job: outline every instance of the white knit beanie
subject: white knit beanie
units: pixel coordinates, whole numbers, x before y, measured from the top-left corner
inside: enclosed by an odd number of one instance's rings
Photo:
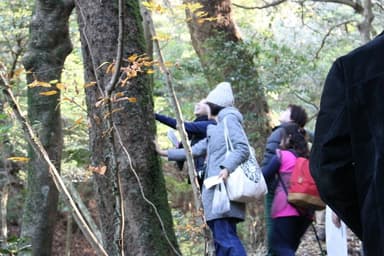
[[[231,87],[231,84],[227,82],[220,82],[216,87],[216,88],[209,93],[206,99],[207,102],[210,102],[220,106],[225,107],[233,106],[234,104],[234,98]]]

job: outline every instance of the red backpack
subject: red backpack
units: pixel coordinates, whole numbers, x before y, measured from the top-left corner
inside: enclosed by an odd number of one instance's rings
[[[309,164],[309,159],[301,157],[297,157],[293,172],[292,172],[290,180],[290,184],[288,192],[288,201],[292,204],[299,207],[303,208],[307,208],[315,210],[321,210],[325,208],[325,203],[321,199],[316,185],[310,173]]]

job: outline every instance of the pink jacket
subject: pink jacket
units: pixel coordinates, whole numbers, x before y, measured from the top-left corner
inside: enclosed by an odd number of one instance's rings
[[[291,216],[298,216],[300,215],[296,208],[289,203],[288,204],[287,195],[281,183],[281,179],[285,184],[287,191],[289,188],[289,180],[293,170],[296,160],[296,156],[292,152],[285,150],[277,150],[276,153],[280,160],[281,164],[279,169],[279,173],[281,178],[279,181],[275,190],[275,194],[274,199],[272,204],[271,213],[272,218],[284,217]]]

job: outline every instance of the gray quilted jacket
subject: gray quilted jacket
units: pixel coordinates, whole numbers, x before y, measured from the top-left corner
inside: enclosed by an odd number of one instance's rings
[[[202,140],[192,147],[192,155],[197,156],[207,154],[207,172],[205,178],[218,175],[222,168],[227,168],[229,172],[233,172],[236,168],[248,158],[249,154],[248,141],[243,131],[242,123],[243,119],[239,111],[235,108],[231,107],[227,107],[219,112],[217,125],[209,125],[207,129],[207,138]],[[245,204],[243,203],[231,202],[231,210],[222,215],[213,214],[211,208],[215,186],[207,190],[203,185],[202,198],[205,216],[207,221],[223,218],[236,218],[243,221],[245,217]],[[226,145],[224,137],[224,126],[223,121],[225,117],[229,132],[229,136],[233,145],[234,149],[226,158]],[[185,159],[185,153],[184,149],[172,149],[168,151],[168,160],[180,160]]]

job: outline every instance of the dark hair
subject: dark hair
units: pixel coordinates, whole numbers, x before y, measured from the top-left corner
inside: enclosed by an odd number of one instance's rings
[[[308,120],[308,117],[306,112],[305,109],[300,106],[292,104],[291,104],[287,107],[291,109],[291,113],[290,117],[292,121],[293,121],[301,127],[304,127]]]
[[[298,125],[294,123],[293,123],[286,126],[285,125],[283,129],[282,140],[282,144],[279,146],[283,149],[288,150],[294,150],[297,156],[300,157],[304,157],[308,158],[309,156],[309,151],[308,144],[306,138],[306,134],[305,130]]]
[[[217,116],[220,111],[225,108],[225,107],[209,102],[205,103],[209,106],[211,115],[213,116]]]

